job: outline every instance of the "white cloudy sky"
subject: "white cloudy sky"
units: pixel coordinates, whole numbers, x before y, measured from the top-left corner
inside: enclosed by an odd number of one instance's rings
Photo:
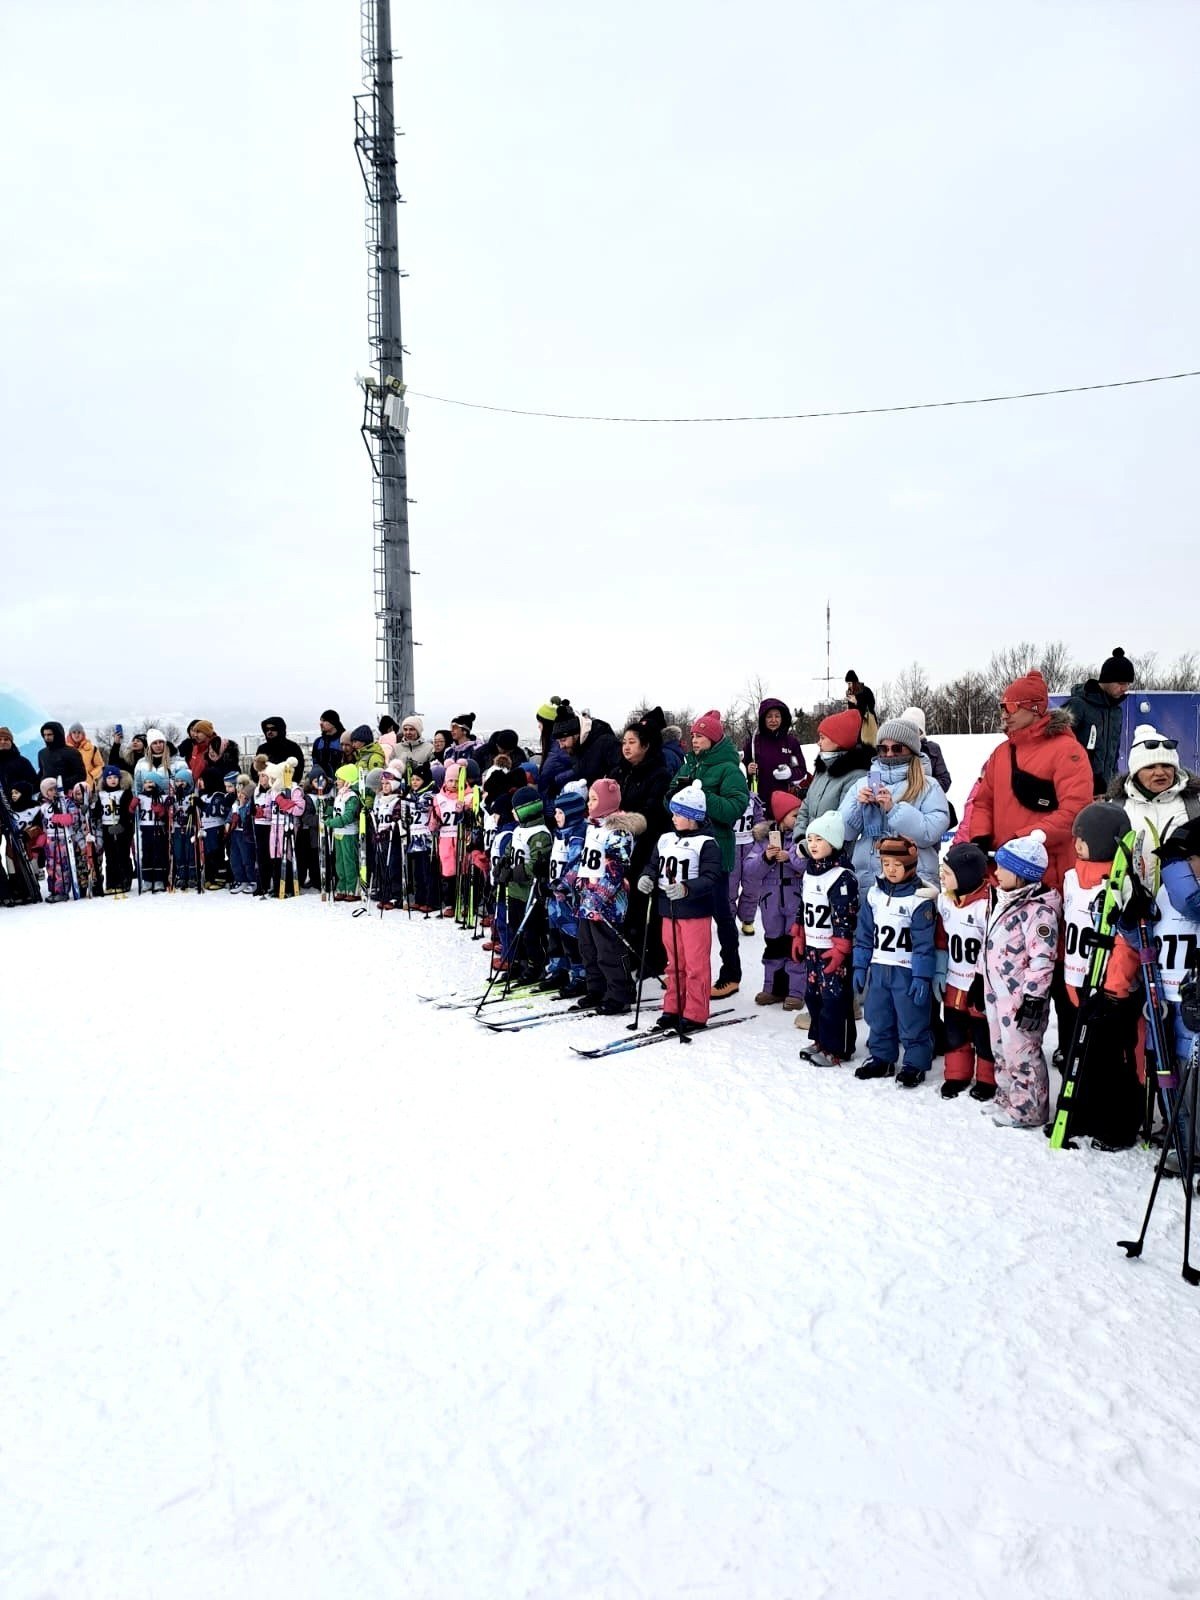
[[[412,388],[518,406],[605,412],[785,411],[910,401],[1168,372],[1200,365],[1195,154],[1200,130],[1200,8],[1189,0],[985,5],[689,0],[396,3],[407,344]],[[7,1],[0,24],[0,316],[4,393],[0,488],[5,540],[0,678],[55,713],[172,705],[234,725],[280,710],[302,725],[328,703],[354,721],[374,709],[370,482],[353,376],[365,366],[365,259],[351,108],[360,66],[356,0]],[[1059,636],[1096,663],[1114,643],[1175,653],[1194,644],[1193,607],[1175,602],[1195,541],[1200,380],[1130,391],[907,416],[742,427],[612,427],[489,416],[413,400],[410,453],[419,707],[438,723],[458,709],[528,728],[532,708],[554,691],[618,720],[638,697],[722,704],[754,674],[796,703],[813,699],[824,664],[823,602],[833,596],[835,666],[877,683],[916,656],[945,676],[1015,638]]]

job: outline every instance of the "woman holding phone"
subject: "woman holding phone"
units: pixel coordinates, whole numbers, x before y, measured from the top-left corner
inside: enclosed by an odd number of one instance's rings
[[[938,880],[939,844],[950,823],[947,795],[931,776],[928,759],[921,752],[921,732],[914,724],[895,718],[881,724],[875,755],[864,783],[847,793],[840,808],[847,844],[854,842],[852,863],[863,896],[869,891],[877,875],[876,843],[883,838],[906,839],[918,848],[917,876],[935,885]]]

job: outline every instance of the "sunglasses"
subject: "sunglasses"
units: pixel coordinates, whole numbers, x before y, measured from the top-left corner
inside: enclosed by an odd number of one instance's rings
[[[877,746],[879,753],[887,755],[897,755],[910,753],[907,746],[900,743],[888,742],[882,742]]]
[[[1165,738],[1161,739],[1145,740],[1139,742],[1141,747],[1149,750],[1162,749],[1172,751],[1177,750],[1179,741],[1172,738]]]

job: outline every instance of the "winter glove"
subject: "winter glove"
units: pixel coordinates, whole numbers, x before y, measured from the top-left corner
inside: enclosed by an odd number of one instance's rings
[[[1037,1033],[1042,1030],[1045,1024],[1049,1007],[1049,995],[1040,997],[1025,995],[1016,1014],[1016,1023],[1019,1030],[1028,1033]]]
[[[803,927],[798,924],[793,924],[789,930],[791,941],[791,959],[798,963],[804,959],[806,951],[806,938]]]
[[[653,879],[648,875],[643,874],[637,881],[636,889],[644,896],[648,896],[653,893],[655,885]]]
[[[948,950],[941,950],[936,953],[936,968],[932,985],[934,997],[939,1004],[944,1003],[948,977]]]
[[[520,862],[510,869],[510,882],[517,887],[527,887],[531,881],[531,876],[524,862]]]
[[[1151,924],[1159,919],[1160,913],[1155,900],[1133,871],[1128,871],[1125,876],[1119,896],[1119,910],[1115,920],[1122,933],[1135,949],[1141,947],[1139,923],[1144,922]]]
[[[473,867],[482,872],[486,872],[488,868],[488,859],[485,853],[481,850],[476,850],[471,853],[470,860]]]
[[[72,826],[73,820],[70,814],[61,813],[51,815],[51,821],[54,826],[61,828],[68,828]]]
[[[513,874],[513,869],[508,863],[502,862],[497,865],[495,872],[495,881],[497,886],[504,887],[510,882]]]
[[[929,1006],[931,995],[931,985],[928,979],[917,977],[913,977],[910,982],[908,991],[909,997],[915,1005],[923,1008]]]
[[[855,966],[853,970],[853,985],[854,993],[860,997],[864,994],[867,983],[869,968],[865,966]]]
[[[828,977],[840,972],[851,954],[851,945],[849,939],[839,938],[834,940],[829,950],[824,957],[822,963],[823,973]]]
[[[667,885],[664,891],[667,898],[672,901],[679,900],[687,895],[687,885],[678,882]]]

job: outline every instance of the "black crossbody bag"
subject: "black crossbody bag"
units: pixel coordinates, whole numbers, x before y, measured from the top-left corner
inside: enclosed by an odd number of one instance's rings
[[[1010,742],[1011,777],[1013,793],[1020,804],[1028,810],[1041,813],[1052,813],[1058,809],[1059,801],[1053,782],[1049,779],[1038,777],[1021,769],[1017,762],[1015,746]]]

